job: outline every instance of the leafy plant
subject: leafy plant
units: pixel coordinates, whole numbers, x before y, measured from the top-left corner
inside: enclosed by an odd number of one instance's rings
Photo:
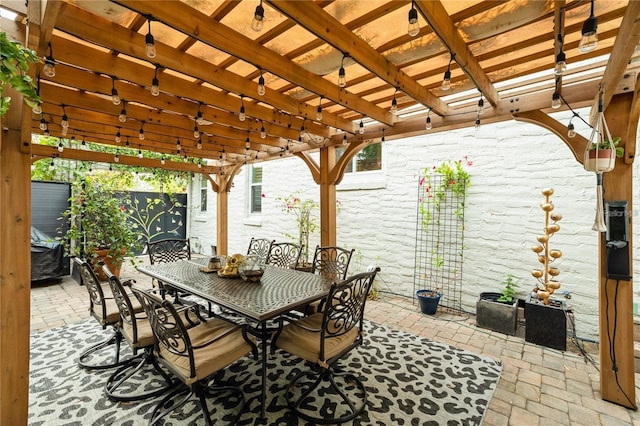
[[[518,286],[515,281],[515,277],[509,273],[502,282],[501,284],[503,288],[502,289],[501,296],[496,301],[503,302],[511,302],[514,300],[516,293],[516,289]]]
[[[24,47],[19,43],[8,39],[6,32],[0,32],[0,116],[4,116],[10,107],[11,98],[2,96],[2,93],[5,87],[11,87],[24,96],[24,100],[31,108],[41,101],[32,78],[27,74],[31,63],[39,62],[40,60],[34,51]]]
[[[606,140],[601,141],[597,142],[590,142],[589,147],[588,145],[588,150],[604,150],[611,149],[612,144],[616,153],[616,157],[622,157],[624,154],[624,147],[618,147],[618,145],[621,141],[621,137],[614,137],[612,141]]]
[[[296,223],[298,227],[298,235],[297,237],[288,233],[284,233],[285,236],[297,242],[301,245],[301,250],[300,263],[309,263],[309,235],[319,230],[318,217],[313,213],[319,209],[319,203],[310,199],[302,200],[300,196],[300,191],[296,191],[288,196],[275,198],[280,203],[281,209],[287,214],[296,214]]]

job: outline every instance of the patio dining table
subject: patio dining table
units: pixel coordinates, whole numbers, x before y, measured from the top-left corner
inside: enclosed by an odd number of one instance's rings
[[[264,274],[259,282],[248,282],[239,277],[222,277],[215,273],[201,271],[208,263],[208,258],[201,258],[167,263],[140,266],[136,268],[142,273],[148,275],[187,293],[192,294],[242,316],[254,323],[252,327],[261,341],[261,388],[261,416],[265,415],[267,354],[269,334],[267,322],[296,308],[321,299],[328,294],[332,281],[324,277],[306,272],[266,265]]]

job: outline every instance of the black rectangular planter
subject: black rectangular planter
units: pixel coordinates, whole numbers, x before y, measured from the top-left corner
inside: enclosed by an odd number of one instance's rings
[[[566,351],[566,334],[567,328],[566,324],[565,301],[559,300],[549,299],[550,305],[545,305],[536,301],[532,301],[528,296],[525,305],[525,341],[547,347],[563,351]]]
[[[512,304],[499,302],[497,300],[501,295],[501,293],[481,293],[480,297],[476,304],[476,326],[483,328],[488,329],[509,335],[515,335],[517,323],[517,308],[518,300],[515,298]]]

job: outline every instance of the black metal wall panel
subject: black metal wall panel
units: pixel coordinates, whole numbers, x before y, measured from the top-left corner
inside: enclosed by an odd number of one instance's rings
[[[71,195],[71,187],[70,183],[56,182],[32,181],[31,186],[32,193],[31,206],[32,225],[51,237],[54,238],[61,235],[57,231],[62,222],[57,220],[69,206],[69,199]]]

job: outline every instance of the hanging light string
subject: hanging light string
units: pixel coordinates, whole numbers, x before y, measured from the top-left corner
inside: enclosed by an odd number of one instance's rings
[[[341,61],[341,65],[339,69],[338,76],[338,85],[341,89],[342,88],[346,87],[346,72],[344,67],[344,63],[345,59],[350,55],[343,53],[343,56]]]
[[[45,63],[43,68],[43,72],[46,76],[50,78],[55,78],[56,74],[55,68],[56,62],[53,56],[52,47],[51,43],[49,41],[48,46],[49,54],[45,56]]]
[[[155,66],[154,76],[152,80],[152,84],[150,90],[152,96],[159,96],[160,92],[159,88],[159,84],[158,75],[159,65]]]
[[[151,33],[151,17],[150,15],[147,19],[148,23],[148,31],[145,37],[145,52],[147,56],[148,57],[152,59],[156,57],[157,52],[156,49],[153,35]]]
[[[451,64],[454,60],[455,59],[455,55],[454,53],[450,53],[450,58],[447,69],[444,74],[442,83],[441,88],[444,92],[450,90],[451,78]]]

